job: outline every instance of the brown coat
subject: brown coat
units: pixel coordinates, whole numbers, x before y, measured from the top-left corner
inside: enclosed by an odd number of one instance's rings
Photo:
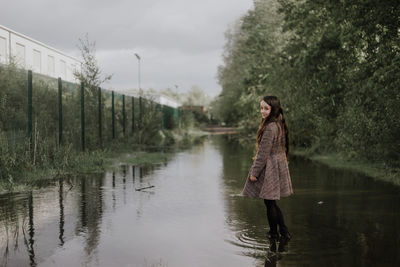
[[[290,195],[293,193],[290,175],[285,150],[285,134],[277,122],[270,122],[264,129],[263,135],[254,161],[247,178],[242,194],[249,197],[273,200],[277,200],[281,197],[285,197]],[[250,175],[257,177],[257,181],[253,182],[249,179]]]

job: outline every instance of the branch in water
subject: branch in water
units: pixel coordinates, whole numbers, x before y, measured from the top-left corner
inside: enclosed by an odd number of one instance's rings
[[[152,188],[155,186],[147,186],[149,187],[138,188],[140,189],[135,189],[135,191],[140,191],[146,189]]]

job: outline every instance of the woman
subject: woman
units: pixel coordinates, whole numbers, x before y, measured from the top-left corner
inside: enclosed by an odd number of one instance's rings
[[[289,149],[288,138],[288,130],[280,103],[279,99],[275,96],[264,96],[260,104],[262,119],[257,134],[257,153],[255,157],[243,190],[243,195],[254,198],[263,198],[267,209],[267,216],[270,228],[269,237],[271,244],[270,249],[275,251],[276,247],[275,241],[278,240],[278,224],[279,226],[279,232],[281,236],[279,249],[284,249],[284,245],[290,240],[291,236],[284,222],[284,218],[280,209],[276,203],[281,197],[287,197],[293,193],[287,158]]]

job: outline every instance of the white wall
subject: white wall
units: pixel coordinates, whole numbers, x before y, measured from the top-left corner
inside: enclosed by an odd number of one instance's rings
[[[0,26],[0,63],[2,63],[4,64],[8,62],[9,54],[9,33]]]
[[[160,95],[159,101],[158,103],[169,106],[174,108],[178,108],[180,105],[180,104],[173,100],[165,96]]]
[[[80,70],[81,62],[77,59],[66,54],[40,42],[4,27],[0,25],[0,63],[6,64],[6,63],[10,62],[10,50],[12,58],[15,58],[17,64],[22,68],[29,69],[35,72],[56,78],[60,77],[64,80],[72,82],[76,82],[72,72],[76,69],[78,71]]]
[[[151,94],[149,98],[150,99],[157,103],[168,106],[175,108],[177,108],[182,105],[176,102],[176,101],[168,97],[161,95],[157,95]],[[146,94],[144,97],[146,98]]]

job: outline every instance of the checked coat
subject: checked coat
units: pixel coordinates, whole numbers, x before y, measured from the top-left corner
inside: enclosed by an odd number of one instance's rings
[[[285,134],[279,123],[275,122],[270,122],[265,126],[260,144],[254,161],[247,177],[245,185],[242,194],[249,197],[266,199],[271,200],[278,200],[282,197],[290,196],[293,192],[289,170],[285,150]],[[253,182],[249,179],[250,175],[257,177],[257,181]]]

